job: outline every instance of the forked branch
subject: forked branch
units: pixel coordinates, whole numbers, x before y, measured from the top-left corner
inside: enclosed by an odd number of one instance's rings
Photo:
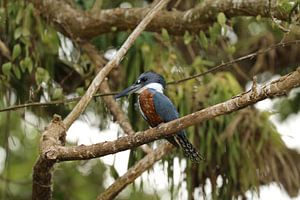
[[[224,115],[246,107],[264,99],[285,95],[292,89],[300,86],[300,67],[297,70],[261,87],[254,87],[247,92],[238,95],[229,100],[193,113],[183,117],[161,125],[158,127],[141,132],[139,132],[133,135],[122,137],[114,141],[104,142],[86,146],[82,145],[73,147],[59,147],[46,159],[63,161],[70,160],[84,160],[99,157],[137,147],[137,146],[148,143],[161,138],[169,136],[183,129],[221,115]]]
[[[105,78],[113,68],[117,66],[125,55],[136,39],[154,17],[158,11],[164,7],[168,2],[170,0],[162,0],[154,6],[127,39],[118,51],[114,58],[109,62],[106,65],[96,76],[86,92],[71,112],[65,119],[62,123],[60,118],[55,117],[53,121],[49,124],[48,128],[44,131],[40,145],[41,152],[37,162],[34,167],[33,180],[32,199],[51,199],[52,195],[51,186],[52,174],[51,172],[56,161],[56,159],[48,159],[54,156],[55,157],[57,151],[60,145],[64,145],[62,141],[60,144],[61,137],[56,137],[57,134],[65,133],[65,132],[71,125],[80,115],[83,112]],[[61,132],[61,130],[56,130],[56,126],[57,127],[63,127]],[[59,124],[63,124],[62,126]]]

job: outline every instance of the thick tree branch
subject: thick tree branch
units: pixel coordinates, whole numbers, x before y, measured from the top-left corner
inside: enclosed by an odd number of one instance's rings
[[[32,199],[36,200],[41,199],[52,199],[52,169],[56,161],[54,160],[48,160],[41,156],[40,156],[37,161],[34,167],[33,172],[33,180],[32,195]],[[45,155],[47,158],[51,152],[59,146],[64,145],[65,141],[66,132],[64,131],[66,130],[59,116],[55,115],[52,121],[46,128],[42,136],[40,143],[40,155]]]
[[[124,175],[120,177],[101,194],[97,197],[97,200],[107,200],[114,199],[125,187],[131,183],[145,171],[151,168],[152,165],[156,162],[160,160],[165,155],[171,151],[173,147],[173,145],[169,143],[164,143],[152,152],[147,155],[142,159],[137,162],[134,166],[129,169],[128,170]]]
[[[157,12],[165,6],[169,0],[162,0],[152,8],[146,16],[140,23],[127,39],[118,51],[116,55],[96,76],[89,87],[85,94],[77,104],[71,112],[65,119],[62,123],[60,118],[56,116],[53,121],[49,125],[46,130],[43,134],[42,139],[40,145],[40,156],[37,162],[34,167],[33,182],[33,189],[32,199],[51,199],[52,197],[51,185],[52,175],[51,171],[56,161],[55,159],[49,160],[49,158],[55,157],[60,145],[64,145],[64,142],[60,142],[65,136],[65,132],[84,110],[98,89],[100,85],[111,70],[118,65],[128,50],[132,45],[135,40],[141,33],[145,28],[149,22],[153,19]]]
[[[114,141],[105,142],[87,146],[82,145],[74,147],[59,147],[51,152],[50,156],[45,155],[49,159],[62,161],[69,160],[84,160],[99,157],[133,148],[143,144],[148,143],[161,138],[166,137],[192,125],[200,123],[218,116],[230,113],[267,98],[271,98],[279,96],[285,95],[292,89],[300,86],[300,67],[297,70],[284,76],[277,80],[258,88],[255,83],[254,87],[250,90],[222,103],[217,104],[208,108],[201,110],[178,119],[161,125],[161,126],[131,135],[124,137],[122,137]]]
[[[206,0],[197,7],[186,11],[179,11],[175,10],[171,11],[160,11],[155,19],[146,28],[147,31],[160,32],[162,28],[167,29],[169,33],[176,35],[181,35],[188,31],[194,33],[199,33],[200,30],[205,30],[215,19],[216,14],[220,12],[224,12],[226,16],[230,17],[241,16],[255,16],[259,15],[263,17],[274,17],[274,18],[286,21],[289,19],[289,13],[283,12],[281,8],[276,5],[276,1],[262,0]],[[81,11],[76,9],[69,5],[65,1],[59,0],[46,0],[41,3],[36,3],[36,5],[41,7],[42,10],[46,10],[48,12],[41,12],[48,18],[55,22],[60,27],[61,31],[73,38],[83,38],[87,39],[105,33],[112,32],[114,27],[118,31],[125,31],[133,28],[143,19],[149,8],[139,8],[125,9],[119,8],[103,10],[98,13]],[[34,3],[39,1],[30,0]]]

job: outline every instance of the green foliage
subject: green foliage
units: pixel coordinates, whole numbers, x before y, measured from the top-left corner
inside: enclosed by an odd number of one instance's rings
[[[104,165],[98,160],[92,160],[90,161],[85,161],[78,164],[74,162],[62,164],[60,166],[55,172],[54,181],[54,193],[53,195],[55,199],[75,199],[82,200],[91,199],[95,199],[100,192],[104,190],[103,182],[105,178],[104,173],[106,169]]]
[[[19,55],[20,57],[21,51],[21,49],[20,44],[17,44],[13,47],[12,60],[15,60]]]
[[[289,115],[294,113],[295,114],[299,112],[300,108],[300,94],[298,91],[293,97],[289,98],[285,98],[280,100],[275,103],[275,107],[277,111],[278,110],[282,120],[285,120]]]
[[[203,188],[208,180],[212,183],[212,199],[230,199],[242,196],[247,190],[258,191],[261,184],[267,184],[273,181],[280,183],[287,189],[299,189],[299,169],[294,158],[282,142],[280,136],[269,121],[269,113],[259,113],[254,107],[228,115],[222,116],[187,129],[188,137],[207,160],[197,165],[192,165],[189,161],[185,170],[188,193],[190,198],[196,188]],[[82,95],[99,69],[90,60],[76,45],[65,45],[67,39],[47,20],[41,18],[31,3],[22,0],[18,1],[7,1],[7,10],[1,2],[0,11],[0,38],[8,47],[11,53],[11,59],[0,57],[0,107],[4,108],[16,104],[31,102],[61,100],[78,95]],[[204,72],[219,64],[264,48],[282,40],[299,38],[297,34],[292,32],[285,36],[278,25],[271,20],[265,19],[260,16],[249,18],[241,17],[227,18],[224,13],[219,13],[212,18],[216,21],[207,29],[195,34],[187,31],[181,36],[173,36],[164,28],[158,33],[143,32],[122,62],[120,67],[113,72],[109,78],[109,82],[114,89],[122,89],[133,83],[139,74],[145,71],[153,70],[163,75],[167,81],[179,80],[195,74]],[[0,193],[2,199],[30,199],[32,169],[38,153],[39,130],[48,122],[54,112],[64,116],[74,107],[75,103],[69,103],[64,105],[30,108],[0,114],[0,128],[3,133],[0,139],[0,146],[7,154],[5,169],[0,175]],[[265,71],[282,74],[289,70],[295,69],[298,63],[298,48],[274,50],[257,58],[253,58],[214,73],[175,85],[167,85],[166,93],[174,103],[182,116],[222,102],[243,91],[244,86],[252,76]],[[97,159],[83,162],[66,162],[57,166],[54,176],[54,199],[95,199],[97,195],[103,191],[108,174],[115,179],[119,176],[114,166],[106,167]],[[118,32],[115,26],[112,32],[94,37],[91,41],[102,54],[110,49],[119,49],[130,32]],[[121,100],[135,131],[149,129],[147,125],[136,109],[136,96]],[[109,123],[113,120],[108,109],[100,98],[96,98],[90,104],[86,112],[95,113],[95,117],[101,121],[97,125],[100,129],[107,128]],[[177,150],[173,154],[167,155],[163,160],[163,166],[167,169],[170,185],[168,193],[175,198],[178,194],[178,186],[174,185],[173,172],[173,158],[185,159],[181,151]],[[293,97],[279,101],[277,108],[284,118],[299,111],[299,93]],[[147,194],[143,189],[143,180],[140,187],[131,186],[126,198],[133,199],[159,199],[158,194]],[[129,168],[146,155],[138,148],[130,152]],[[93,6],[95,0],[81,1],[74,1],[78,8],[89,11]],[[291,11],[293,1],[281,0],[278,4],[278,9],[283,12]],[[101,1],[102,8],[116,8],[124,1]],[[132,6],[144,7],[145,1],[129,0]],[[228,35],[232,31],[237,37],[237,43],[231,43]],[[223,184],[217,186],[216,181],[218,177],[222,178]],[[32,121],[40,125],[31,124],[31,118],[38,118]]]
[[[162,31],[162,36],[163,40],[167,42],[170,41],[170,37],[167,30],[163,28]]]
[[[217,19],[218,23],[222,26],[225,26],[226,21],[226,17],[224,13],[222,12],[217,15]]]
[[[12,67],[12,63],[10,62],[6,62],[8,63],[4,63],[2,66],[2,70],[3,74],[8,76]]]
[[[44,82],[47,83],[49,81],[50,77],[48,71],[43,68],[39,67],[36,70],[35,77],[35,81],[36,79],[37,84],[40,84]]]

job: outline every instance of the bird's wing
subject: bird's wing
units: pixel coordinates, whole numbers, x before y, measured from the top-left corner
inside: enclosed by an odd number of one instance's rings
[[[179,115],[175,107],[172,103],[168,97],[163,94],[159,92],[155,92],[154,97],[153,95],[154,103],[154,104],[156,112],[164,122],[168,122],[178,118],[179,116]]]
[[[161,93],[157,92],[155,92],[154,97],[154,104],[156,112],[164,122],[168,122],[178,118],[180,116],[179,115],[175,107],[172,103],[168,97]],[[204,158],[199,154],[195,148],[189,141],[185,134],[185,130],[181,130],[174,135],[175,137],[172,136],[165,138],[174,145],[178,147],[181,146],[186,156],[195,162],[198,162]]]
[[[168,97],[163,94],[159,92],[155,92],[153,97],[154,101],[154,105],[155,109],[156,112],[163,121],[164,122],[168,122],[178,118],[179,116],[179,115],[175,107]],[[179,143],[175,140],[175,137],[171,136],[166,137],[166,139],[175,146],[178,147],[179,147]],[[184,131],[179,131],[182,132]]]

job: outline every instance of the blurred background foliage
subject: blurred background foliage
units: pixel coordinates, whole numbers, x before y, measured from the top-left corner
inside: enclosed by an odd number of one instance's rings
[[[295,151],[286,147],[274,126],[269,120],[270,113],[258,111],[254,106],[202,123],[188,129],[190,138],[206,160],[197,165],[188,162],[184,170],[186,174],[185,178],[189,199],[193,199],[193,194],[196,188],[201,188],[201,195],[205,195],[205,184],[210,181],[212,188],[211,197],[217,199],[245,198],[245,191],[259,191],[259,186],[275,182],[284,187],[290,196],[297,196],[300,186],[300,155]],[[14,105],[35,102],[48,102],[82,95],[96,73],[97,69],[80,47],[55,29],[48,19],[42,19],[32,4],[24,0],[0,0],[0,40],[1,44],[0,67],[0,109]],[[266,48],[279,42],[285,42],[299,39],[299,26],[293,20],[289,23],[258,17],[237,17],[229,19],[222,13],[217,13],[215,22],[208,29],[195,34],[187,32],[182,36],[171,36],[165,28],[159,33],[144,32],[137,40],[124,59],[120,68],[113,71],[109,78],[110,87],[114,90],[119,90],[133,83],[137,76],[144,71],[153,70],[163,75],[168,82],[181,79],[207,70],[219,64]],[[253,76],[257,75],[260,83],[267,81],[275,74],[283,75],[297,68],[300,60],[298,44],[273,49],[256,57],[237,63],[221,71],[178,84],[167,84],[167,93],[177,107],[182,116],[224,101],[243,91]],[[37,157],[40,132],[55,113],[65,116],[76,103],[67,103],[48,106],[40,106],[0,113],[0,129],[2,133],[0,137],[0,195],[2,199],[29,199],[31,194],[32,167]],[[80,162],[66,162],[58,166],[54,178],[54,199],[94,199],[107,185],[107,179],[114,179],[119,176],[114,166],[108,166],[98,159]],[[112,32],[95,37],[91,41],[106,58],[111,57],[114,50],[120,47],[130,32]],[[151,1],[142,0],[114,1],[98,0],[77,1],[67,0],[78,9],[89,10],[95,7],[105,9],[125,6],[138,7],[147,6]],[[274,108],[284,121],[291,113],[298,113],[300,106],[300,93],[296,91],[291,96],[282,98],[276,102]],[[101,129],[108,128],[112,118],[100,98],[95,98],[86,111],[95,113],[99,122],[95,124]],[[121,102],[135,130],[143,130],[149,128],[136,110],[135,95]],[[134,185],[127,192],[127,199],[148,199],[159,198],[156,194],[150,195]],[[177,150],[172,156],[165,157],[162,163],[167,169],[170,183],[173,183],[173,157],[186,158]],[[145,155],[138,148],[130,152],[128,168]],[[202,1],[176,1],[176,10],[184,10]],[[294,1],[280,0],[277,5],[286,12],[290,12]],[[170,190],[170,196],[175,197],[179,189],[173,185]],[[218,178],[222,180],[221,184],[217,182]],[[289,29],[286,33],[282,28]]]

